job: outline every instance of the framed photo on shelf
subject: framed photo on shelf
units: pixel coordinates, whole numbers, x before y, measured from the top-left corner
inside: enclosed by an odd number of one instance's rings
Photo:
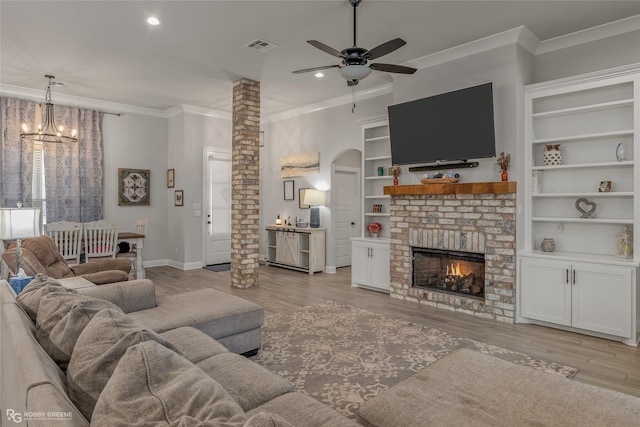
[[[610,192],[611,190],[611,181],[601,181],[599,188],[599,192]]]
[[[305,193],[305,191],[309,188],[299,188],[299,208],[302,209],[310,209],[310,205],[304,204],[303,201],[303,197]]]
[[[175,190],[174,195],[174,205],[177,206],[184,206],[184,199],[183,190]]]
[[[295,199],[294,188],[294,181],[292,180],[285,180],[284,183],[284,200],[286,201]]]
[[[174,188],[175,186],[175,169],[168,169],[167,174],[167,188]]]

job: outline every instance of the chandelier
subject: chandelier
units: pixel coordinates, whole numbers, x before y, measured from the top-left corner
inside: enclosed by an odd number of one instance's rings
[[[51,85],[62,84],[54,81],[55,76],[49,75],[44,75],[49,81],[46,91],[46,100],[43,123],[39,124],[37,128],[37,132],[30,132],[28,127],[25,122],[22,125],[21,139],[46,143],[69,143],[78,142],[77,133],[77,129],[72,129],[70,135],[64,135],[64,126],[57,126],[54,117],[54,106],[51,100]]]

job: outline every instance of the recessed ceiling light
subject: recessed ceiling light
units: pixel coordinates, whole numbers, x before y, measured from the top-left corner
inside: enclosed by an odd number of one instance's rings
[[[316,72],[314,76],[317,78],[321,78],[324,77],[324,73],[320,72]]]
[[[152,17],[147,18],[147,21],[146,21],[149,25],[156,26],[160,24],[160,22],[157,18],[152,16]]]

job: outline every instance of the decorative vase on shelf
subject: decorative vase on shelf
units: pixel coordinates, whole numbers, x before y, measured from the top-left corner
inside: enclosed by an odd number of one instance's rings
[[[622,142],[617,145],[616,152],[616,157],[618,161],[623,161],[627,160],[627,153],[625,143]]]
[[[376,238],[378,237],[378,233],[370,233],[372,238]]]
[[[626,226],[624,231],[617,233],[616,238],[616,256],[622,258],[629,259],[633,257],[633,234],[630,226]]]
[[[501,174],[501,181],[503,182],[507,182],[508,180],[508,172],[506,171],[502,171]]]
[[[554,239],[550,238],[544,238],[541,243],[540,249],[544,252],[554,252],[556,248],[555,242]]]
[[[396,186],[400,183],[399,182],[397,177],[394,177],[393,181],[393,185],[397,185]]]
[[[544,149],[543,158],[545,166],[562,165],[562,153],[560,150],[560,144],[547,144]]]

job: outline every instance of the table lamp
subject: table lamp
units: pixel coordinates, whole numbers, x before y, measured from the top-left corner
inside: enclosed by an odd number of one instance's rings
[[[0,253],[4,252],[5,248],[5,241],[18,240],[16,274],[20,267],[21,260],[19,243],[19,239],[33,237],[41,236],[41,219],[40,208],[0,208]]]
[[[310,215],[309,227],[313,228],[319,228],[320,224],[320,219],[319,210],[318,206],[323,206],[325,203],[325,192],[323,191],[312,189],[306,189],[304,192],[302,203],[311,206]]]

